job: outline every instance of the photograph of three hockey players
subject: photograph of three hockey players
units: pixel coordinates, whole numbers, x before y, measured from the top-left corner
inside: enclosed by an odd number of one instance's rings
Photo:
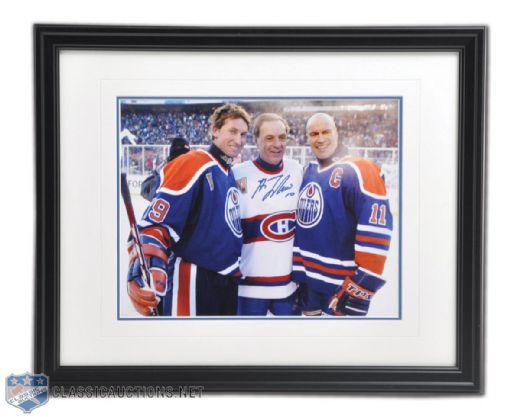
[[[399,97],[283,98],[132,98],[118,98],[119,157],[120,171],[125,174],[136,219],[136,232],[132,233],[123,201],[119,196],[119,319],[220,317],[224,318],[305,319],[311,318],[401,319],[400,234],[400,158],[402,101]]]

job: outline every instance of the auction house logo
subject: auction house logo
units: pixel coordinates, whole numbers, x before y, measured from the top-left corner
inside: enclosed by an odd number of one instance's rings
[[[43,374],[38,374],[26,373],[24,374],[16,375],[12,374],[6,378],[6,401],[10,404],[22,410],[26,413],[30,412],[35,408],[40,406],[48,402],[49,395],[48,391],[49,385],[49,380],[47,376]]]

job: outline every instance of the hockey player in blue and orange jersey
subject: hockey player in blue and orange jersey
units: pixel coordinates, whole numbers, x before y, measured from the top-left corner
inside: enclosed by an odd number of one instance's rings
[[[319,315],[323,314],[338,315],[365,316],[368,312],[371,299],[385,282],[382,276],[392,234],[392,217],[386,192],[385,181],[378,165],[366,159],[349,157],[344,146],[338,143],[338,135],[334,119],[326,113],[316,113],[307,121],[306,132],[310,146],[317,159],[306,167],[298,201],[296,234],[293,261],[293,278],[301,284],[302,307],[305,315]]]
[[[293,246],[295,225],[295,213],[300,185],[302,180],[302,168],[297,161],[284,158],[289,131],[289,127],[286,121],[276,114],[265,113],[258,116],[254,122],[253,131],[260,155],[256,160],[248,161],[232,168],[240,191],[240,205],[244,240],[240,267],[245,279],[240,282],[238,293],[238,315],[257,316],[265,316],[269,312],[274,315],[296,315],[296,293],[297,285],[291,280]]]
[[[178,316],[227,316],[236,314],[237,294],[237,282],[241,275],[239,268],[242,240],[239,203],[239,192],[229,164],[242,150],[251,121],[249,114],[240,106],[233,104],[225,104],[215,110],[210,119],[213,142],[208,151],[202,150],[191,151],[166,164],[161,171],[160,186],[139,224],[144,253],[148,257],[152,278],[152,292],[144,285],[140,273],[138,261],[132,261],[129,273],[128,292],[134,306],[142,315],[149,315],[160,303],[159,314]],[[167,269],[167,263],[174,267]]]

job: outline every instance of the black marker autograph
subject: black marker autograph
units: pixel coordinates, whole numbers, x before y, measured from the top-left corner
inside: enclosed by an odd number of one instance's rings
[[[284,175],[279,175],[269,178],[263,178],[258,181],[258,185],[251,197],[252,200],[258,192],[259,194],[263,191],[267,190],[261,198],[263,202],[264,201],[277,195],[288,191],[292,189],[294,185],[292,184],[286,184],[290,179],[290,175],[282,176]],[[295,195],[294,191],[284,195],[287,197]]]

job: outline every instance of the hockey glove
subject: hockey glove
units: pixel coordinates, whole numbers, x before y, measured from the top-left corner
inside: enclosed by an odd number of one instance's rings
[[[141,187],[141,191],[140,193],[142,197],[148,201],[152,201],[158,188],[160,184],[160,175],[154,170],[152,174],[143,181]]]
[[[361,316],[366,316],[368,312],[371,300],[378,289],[384,285],[385,281],[367,274],[362,273],[353,278],[347,277],[342,285],[337,288],[336,292],[331,298],[329,304],[329,308],[333,310],[336,315]]]
[[[143,251],[149,266],[151,277],[150,285],[146,284],[142,276],[141,268],[138,257],[132,257],[128,274],[128,293],[131,301],[135,309],[141,314],[147,316],[151,315],[153,310],[157,307],[160,301],[159,296],[165,295],[167,287],[167,274],[166,269],[167,257],[165,253],[157,247],[152,245],[143,245]],[[131,247],[129,251],[132,255],[133,251]]]

